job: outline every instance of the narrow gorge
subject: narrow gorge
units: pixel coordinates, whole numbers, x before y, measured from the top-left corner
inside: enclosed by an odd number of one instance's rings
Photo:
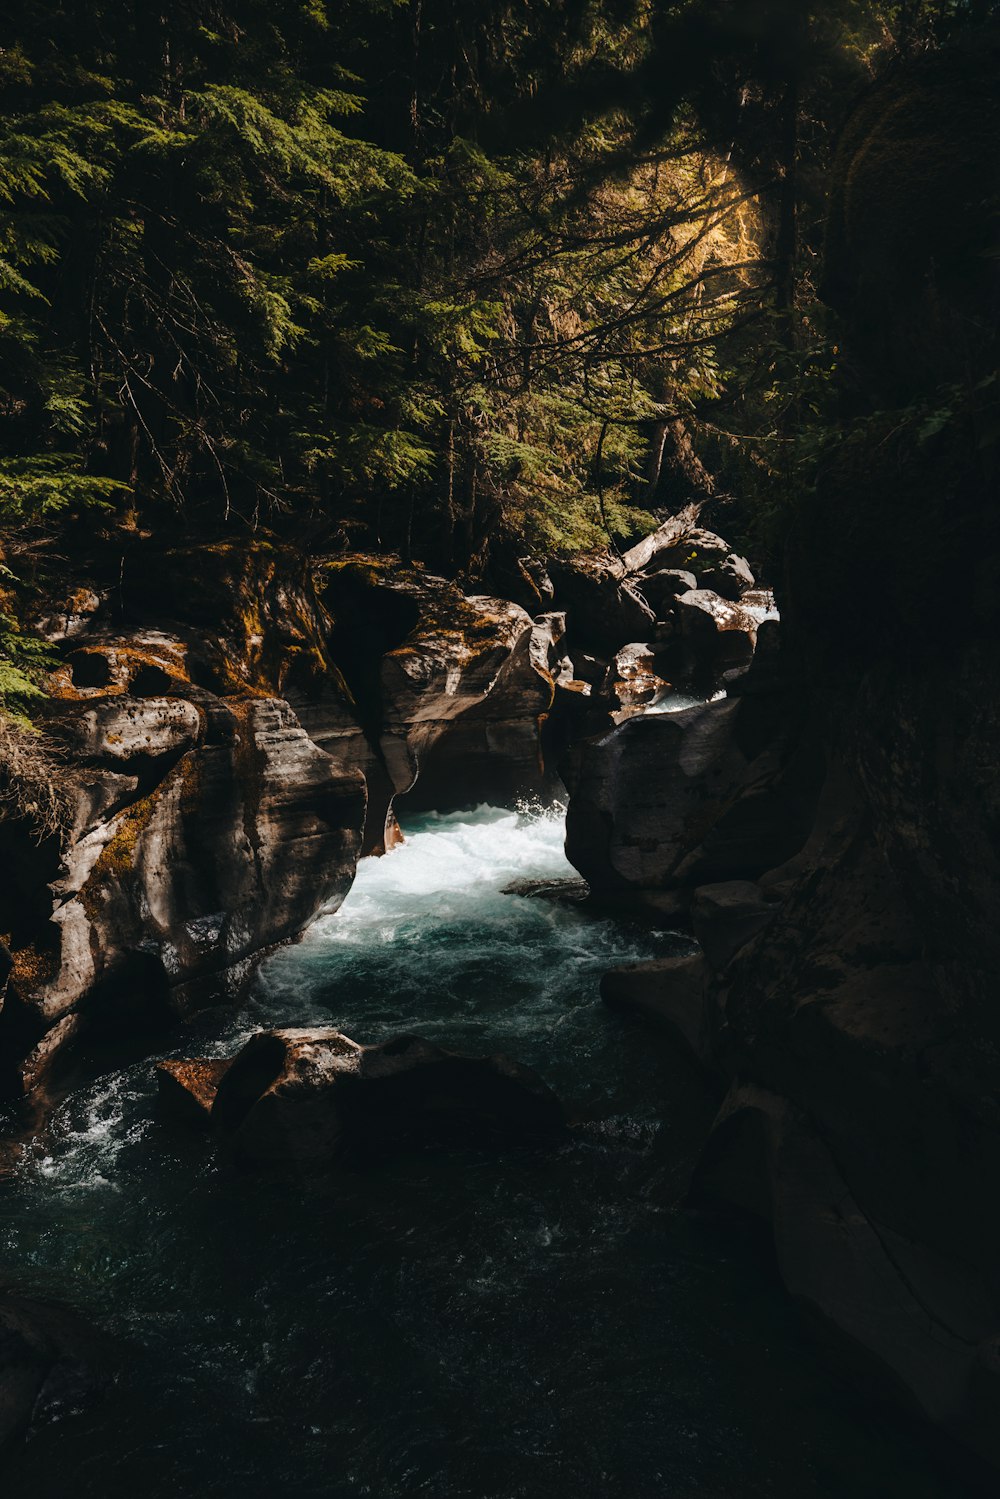
[[[885,1499],[970,1499],[995,1487],[1000,1423],[1000,1047],[994,993],[1000,938],[997,146],[999,39],[994,6],[834,6],[818,19],[783,5],[592,8],[502,5],[477,22],[442,1],[332,18],[323,5],[160,22],[151,51],[110,0],[92,40],[75,17],[20,16],[3,75],[10,175],[0,528],[0,1472],[9,1495],[432,1496],[436,1499]]]

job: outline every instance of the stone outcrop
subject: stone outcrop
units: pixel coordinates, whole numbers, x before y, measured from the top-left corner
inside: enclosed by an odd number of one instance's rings
[[[170,696],[141,698],[65,684],[50,716],[53,730],[63,727],[81,776],[75,820],[50,883],[52,905],[47,920],[15,932],[12,979],[0,1019],[6,1093],[30,1092],[59,1046],[88,1026],[110,1020],[128,1030],[238,993],[257,953],[300,932],[322,908],[335,909],[350,887],[360,847],[365,795],[361,774],[341,768],[310,740],[281,699],[233,694],[222,699],[175,677]],[[108,642],[107,655],[128,656],[128,641]]]
[[[822,754],[806,730],[801,705],[781,692],[730,697],[677,712],[632,717],[602,737],[589,739],[572,748],[563,767],[569,794],[566,853],[597,895],[606,899],[634,901],[659,909],[686,909],[697,886],[731,880],[753,880],[794,858],[808,839],[823,773]]]
[[[307,1030],[289,1029],[258,1033],[230,1062],[165,1062],[158,1066],[161,1102],[173,1117],[201,1123],[208,1109],[211,1124],[241,1160],[259,1165],[305,1164],[324,1167],[348,1153],[356,1155],[431,1143],[451,1145],[511,1144],[552,1137],[563,1129],[564,1117],[558,1100],[534,1072],[502,1056],[472,1057],[446,1050],[418,1037],[406,1036],[364,1047],[334,1029]]]
[[[592,555],[585,554],[552,562],[550,569],[555,590],[555,605],[567,614],[570,624],[570,637],[573,644],[607,658],[623,646],[648,638],[655,624],[654,612],[631,578],[624,562],[608,553]]]
[[[65,746],[76,804],[64,846],[33,846],[28,828],[7,821],[0,839],[17,874],[4,904],[2,929],[11,933],[13,971],[0,1012],[0,1087],[7,1096],[31,1094],[60,1050],[94,1025],[134,1029],[239,993],[258,954],[300,932],[320,910],[335,910],[350,886],[360,852],[381,852],[399,838],[393,799],[419,789],[422,805],[454,806],[539,792],[547,783],[542,736],[557,690],[574,679],[564,646],[565,616],[552,610],[534,619],[516,604],[483,596],[466,597],[454,584],[388,561],[352,557],[311,565],[288,549],[262,541],[249,548],[221,545],[128,558],[117,590],[78,589],[40,623],[65,653],[51,680],[47,727]]]
[[[546,783],[541,726],[553,706],[556,682],[573,675],[562,653],[565,617],[549,611],[536,620],[517,604],[483,595],[465,596],[452,582],[381,559],[350,557],[329,562],[321,571],[322,598],[334,621],[330,647],[351,689],[370,750],[381,772],[376,778],[368,769],[370,791],[369,844],[375,846],[394,799],[414,791],[409,803],[446,808],[489,799],[504,801],[540,791]],[[305,716],[312,732],[317,732],[316,720]]]
[[[785,1283],[837,1354],[873,1391],[925,1416],[992,1464],[1000,1464],[1000,1216],[994,1188],[1000,1161],[1000,1037],[995,985],[1000,956],[1000,696],[996,441],[972,438],[995,419],[997,266],[980,253],[996,213],[978,189],[1000,146],[996,36],[917,60],[871,92],[844,134],[827,263],[828,292],[845,322],[846,366],[856,381],[842,396],[865,420],[829,452],[789,549],[780,650],[758,613],[758,654],[730,700],[663,731],[653,720],[629,722],[571,757],[570,855],[593,885],[642,893],[651,881],[689,914],[703,951],[700,994],[691,969],[616,973],[604,979],[608,1001],[652,1014],[700,1057],[727,1093],[691,1185],[695,1201],[747,1212],[768,1226]],[[952,609],[929,608],[941,570],[965,579]]]

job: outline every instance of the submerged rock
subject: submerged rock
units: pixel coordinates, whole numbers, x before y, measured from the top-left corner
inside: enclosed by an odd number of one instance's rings
[[[0,1289],[0,1457],[19,1439],[77,1409],[104,1380],[108,1350],[107,1343],[85,1320],[66,1306],[8,1289]]]
[[[569,904],[580,904],[588,898],[590,891],[586,881],[573,879],[532,879],[526,878],[516,880],[504,887],[502,893],[520,896],[525,898],[542,899]]]
[[[471,1056],[449,1051],[419,1037],[403,1036],[374,1046],[362,1046],[334,1029],[288,1029],[259,1033],[229,1062],[161,1064],[161,1086],[170,1100],[179,1091],[190,1096],[190,1106],[174,1113],[190,1122],[211,1101],[211,1125],[229,1141],[238,1157],[257,1164],[306,1163],[325,1165],[347,1152],[357,1155],[429,1143],[448,1145],[505,1145],[550,1137],[566,1123],[559,1100],[533,1071],[502,1056]]]

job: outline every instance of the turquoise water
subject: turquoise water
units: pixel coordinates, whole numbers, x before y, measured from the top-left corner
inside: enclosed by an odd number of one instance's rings
[[[228,1053],[262,1024],[335,1023],[363,1043],[407,1030],[474,1051],[504,1050],[537,1067],[562,1096],[576,1124],[569,1143],[553,1151],[419,1154],[321,1179],[253,1177],[216,1157],[212,1144],[156,1121],[152,1062],[140,1061],[79,1084],[0,1198],[0,1261],[30,1288],[68,1297],[116,1334],[123,1364],[117,1382],[82,1410],[40,1430],[8,1466],[4,1499],[235,1496],[429,1496],[440,1499],[812,1499],[954,1498],[961,1491],[930,1476],[922,1452],[858,1406],[818,1361],[766,1262],[749,1243],[682,1210],[677,1202],[711,1106],[697,1079],[652,1036],[605,1011],[598,997],[599,975],[611,965],[678,949],[676,935],[592,918],[577,908],[501,893],[512,879],[572,875],[562,853],[561,813],[479,812],[414,820],[405,847],[363,866],[346,906],[264,964],[248,1008],[205,1015],[171,1055]]]

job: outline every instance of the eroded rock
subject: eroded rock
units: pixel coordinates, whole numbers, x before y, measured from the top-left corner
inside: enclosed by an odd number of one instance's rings
[[[681,636],[688,653],[688,669],[692,676],[718,676],[728,670],[749,665],[754,652],[757,624],[752,616],[708,589],[700,588],[678,595],[675,607]]]

